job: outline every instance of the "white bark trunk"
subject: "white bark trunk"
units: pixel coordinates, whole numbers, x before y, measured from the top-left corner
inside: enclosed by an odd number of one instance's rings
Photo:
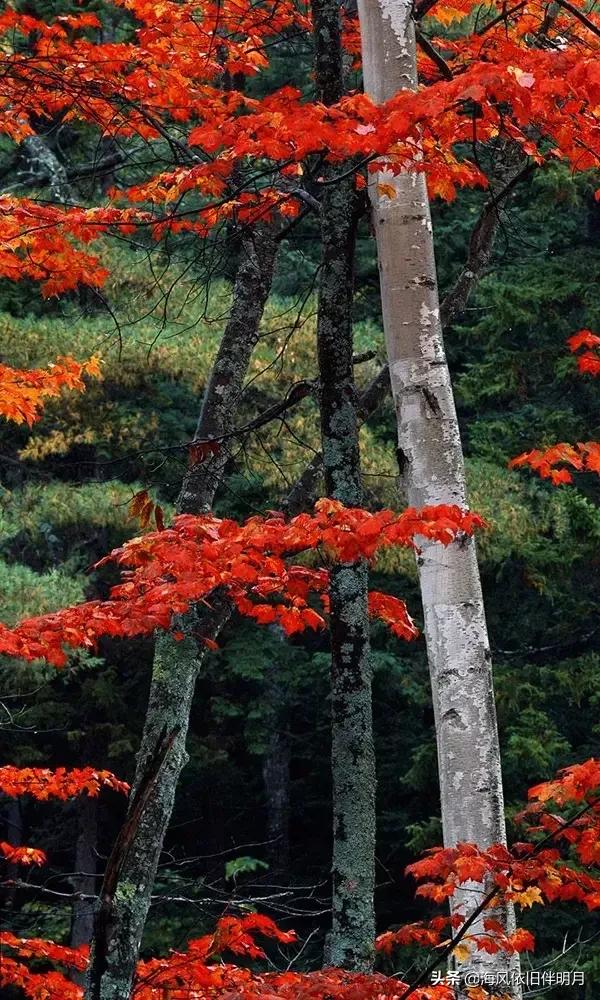
[[[384,325],[392,388],[397,415],[399,468],[406,501],[411,507],[444,503],[466,506],[467,501],[461,441],[442,336],[432,229],[424,174],[383,172],[371,175],[370,190],[378,252]],[[447,846],[470,840],[483,847],[506,840],[500,760],[489,645],[474,541],[464,538],[447,548],[422,541],[418,564],[435,716],[444,842]],[[415,31],[408,0],[359,0],[365,92],[380,104],[402,89],[417,88]],[[506,958],[479,954],[468,963],[472,971],[482,964],[487,971],[506,972]],[[481,897],[483,887],[471,885],[460,896],[469,911]],[[392,184],[396,198],[379,195],[378,184]],[[503,914],[512,929],[513,914]]]

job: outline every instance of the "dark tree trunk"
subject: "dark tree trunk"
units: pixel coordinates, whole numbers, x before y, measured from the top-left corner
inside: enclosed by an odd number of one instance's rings
[[[72,881],[73,892],[82,896],[74,901],[72,907],[70,940],[71,948],[90,944],[93,936],[94,922],[94,901],[88,897],[95,895],[98,863],[97,843],[98,839],[98,798],[82,794],[76,802],[78,831],[75,849],[74,874]],[[85,974],[73,970],[72,979],[80,985],[84,984]]]
[[[288,703],[285,683],[281,676],[279,663],[272,663],[270,667],[265,686],[265,701],[268,708],[269,736],[262,769],[267,811],[267,835],[268,845],[267,854],[272,872],[287,873],[289,866],[290,773],[290,745],[288,727]]]
[[[68,203],[72,197],[72,191],[65,167],[58,159],[44,138],[38,135],[33,135],[24,139],[21,147],[27,170],[32,183],[48,184],[52,201],[64,204]]]
[[[23,842],[23,814],[21,804],[18,798],[7,797],[4,809],[4,823],[6,830],[6,838],[8,843],[15,847],[21,846]],[[11,863],[6,863],[5,880],[8,884],[2,889],[2,908],[7,910],[13,908],[15,904],[16,888],[10,884],[20,877],[19,865]]]
[[[108,862],[96,921],[93,950],[86,992],[86,1000],[126,1000],[130,996],[140,945],[165,834],[171,816],[178,778],[187,760],[185,746],[195,682],[204,657],[196,636],[215,637],[229,615],[229,605],[217,597],[212,601],[213,609],[194,610],[177,622],[177,629],[186,636],[178,642],[168,633],[157,637],[150,695],[127,820]],[[252,352],[257,341],[260,322],[271,285],[277,245],[267,228],[245,234],[234,290],[232,308],[204,396],[196,438],[219,437],[231,429]],[[179,512],[200,513],[210,509],[228,457],[226,447],[209,460],[192,466],[185,478],[178,503]]]
[[[331,569],[330,592],[332,752],[333,800],[332,921],[328,960],[337,966],[357,970],[372,969],[374,940],[375,768],[372,721],[368,604],[368,571],[365,563],[351,565],[339,564]],[[317,327],[323,468],[327,495],[349,506],[360,506],[363,498],[358,431],[358,403],[354,380],[352,325],[353,273],[357,208],[353,176],[335,183],[335,176],[345,171],[338,163],[328,168],[321,209],[321,236],[322,246]],[[320,98],[329,105],[343,95],[343,72],[339,4],[336,0],[312,0],[316,61],[316,80]]]

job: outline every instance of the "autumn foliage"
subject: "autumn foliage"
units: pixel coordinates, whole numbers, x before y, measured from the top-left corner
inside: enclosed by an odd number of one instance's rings
[[[383,933],[375,944],[382,954],[415,943],[443,956],[431,964],[433,969],[451,951],[461,962],[474,951],[511,953],[534,949],[534,935],[521,928],[509,935],[494,915],[494,908],[505,899],[524,907],[564,901],[583,903],[590,910],[600,908],[600,880],[592,871],[600,866],[600,762],[593,760],[564,769],[555,779],[530,788],[528,805],[520,817],[532,839],[515,843],[510,850],[498,844],[483,850],[470,843],[451,848],[433,848],[407,869],[419,883],[417,894],[442,904],[466,883],[484,882],[489,891],[482,904],[482,929],[473,931],[459,907],[452,913]],[[412,988],[397,977],[355,974],[332,968],[312,973],[280,972],[262,973],[221,960],[227,952],[248,959],[262,959],[266,955],[256,940],[257,935],[291,946],[297,941],[293,931],[282,931],[268,916],[252,913],[242,916],[227,915],[218,921],[214,933],[189,941],[185,949],[139,963],[133,996],[138,1000],[162,1000],[165,994],[182,1000],[192,993],[200,1000],[237,997],[252,1000],[324,1000],[330,996],[340,1000],[402,1000],[409,990],[419,1000],[453,1000],[452,988],[443,983]],[[43,939],[22,939],[5,930],[0,936],[0,943],[5,950],[0,981],[4,986],[17,985],[33,1000],[80,999],[82,992],[60,969],[85,969],[88,957],[87,947],[69,948]],[[82,781],[72,773],[46,771],[22,786],[35,794],[55,788],[59,797],[89,788],[97,790],[102,771]],[[42,974],[29,968],[29,962],[43,960],[55,968]],[[9,774],[6,786],[14,791],[20,785],[14,769],[2,769]],[[122,789],[123,785],[110,775],[102,783]]]
[[[85,389],[84,375],[100,377],[101,373],[99,360],[94,358],[82,363],[76,362],[73,358],[66,357],[59,359],[46,370],[39,369],[19,370],[0,364],[0,415],[17,423],[25,422],[30,426],[41,416],[45,399],[58,396],[63,389],[68,389],[81,391]]]
[[[574,444],[560,443],[542,450],[534,449],[518,456],[509,463],[511,467],[516,468],[525,466],[529,467],[543,478],[548,479],[555,485],[570,483],[574,480],[571,469],[577,472],[594,472],[600,474],[600,443],[591,441]],[[600,375],[600,337],[589,330],[581,330],[568,339],[567,343],[572,353],[576,355],[578,372],[594,376]],[[583,351],[578,353],[583,346]]]
[[[129,786],[107,770],[96,770],[91,767],[69,769],[61,768],[53,770],[46,768],[19,768],[8,765],[0,768],[0,792],[10,797],[28,795],[37,800],[44,801],[53,798],[64,800],[85,792],[91,796],[97,796],[102,788],[109,788],[126,794]]]
[[[445,73],[423,52],[419,64],[422,85],[416,96],[402,91],[380,107],[357,90],[329,108],[289,85],[259,98],[249,95],[240,81],[269,68],[269,46],[286,32],[309,34],[312,20],[306,3],[289,0],[252,4],[243,0],[227,0],[220,4],[117,0],[135,19],[136,27],[127,41],[104,42],[92,37],[100,22],[93,12],[56,18],[49,23],[8,9],[0,17],[3,90],[0,100],[0,128],[16,142],[32,134],[35,118],[55,117],[93,125],[105,135],[161,142],[174,122],[180,137],[172,146],[176,162],[168,169],[158,165],[145,180],[112,192],[109,204],[93,207],[47,205],[8,196],[0,199],[0,275],[16,280],[26,276],[40,282],[45,296],[86,285],[101,287],[108,274],[100,258],[83,248],[104,233],[130,234],[140,227],[160,239],[166,233],[188,231],[205,237],[219,222],[295,218],[303,206],[288,182],[306,179],[318,188],[323,178],[311,175],[311,157],[336,163],[354,158],[359,182],[365,184],[365,170],[425,171],[432,195],[452,199],[458,186],[489,184],[478,155],[464,156],[465,145],[506,140],[537,164],[560,158],[577,171],[597,167],[599,77],[597,51],[600,18],[578,0],[546,18],[546,5],[536,0],[510,10],[496,3],[487,21],[456,40],[431,38],[444,54]],[[427,10],[439,23],[464,22],[476,5],[468,2],[427,4]],[[356,61],[359,46],[356,20],[346,16],[345,42]],[[30,40],[27,49],[13,43],[20,37]]]
[[[207,601],[217,588],[223,589],[239,612],[261,624],[278,623],[288,635],[310,628],[324,628],[328,605],[328,569],[287,563],[292,556],[313,551],[345,563],[374,558],[380,549],[395,545],[417,548],[419,537],[447,544],[483,525],[481,517],[454,506],[408,509],[398,516],[388,509],[374,513],[345,507],[337,501],[318,500],[314,514],[301,514],[288,521],[282,515],[256,516],[240,525],[233,521],[209,516],[180,515],[171,527],[135,538],[100,561],[99,566],[113,562],[123,570],[123,582],[114,587],[107,601],[91,601],[51,614],[25,620],[13,628],[0,625],[0,653],[27,659],[43,658],[58,667],[67,662],[66,647],[94,648],[100,636],[130,637],[168,628],[174,615],[184,613],[193,602]],[[370,595],[369,608],[373,618],[380,618],[399,636],[409,640],[418,634],[402,600],[375,592]],[[317,599],[319,611],[310,605],[311,595]]]
[[[218,225],[268,221],[281,226],[299,217],[304,205],[294,184],[322,192],[324,165],[353,163],[359,189],[377,172],[424,171],[431,195],[451,200],[459,186],[489,186],[490,180],[475,148],[483,142],[507,143],[533,166],[559,159],[575,171],[597,168],[600,132],[599,14],[580,0],[560,4],[550,19],[546,2],[490,5],[485,22],[473,17],[475,0],[427,3],[428,14],[441,24],[470,24],[461,37],[430,39],[443,52],[442,65],[421,51],[419,92],[401,92],[379,107],[357,89],[328,108],[291,85],[257,98],[239,81],[268,68],[270,43],[285,32],[310,33],[310,11],[302,0],[195,2],[114,0],[132,16],[134,25],[127,40],[106,42],[94,34],[101,25],[94,12],[55,17],[47,22],[7,7],[0,14],[0,132],[17,143],[35,134],[35,122],[54,120],[94,127],[102,136],[168,146],[173,163],[163,150],[139,182],[114,188],[101,205],[48,204],[34,198],[0,197],[0,278],[36,281],[46,297],[106,283],[100,238],[150,232],[154,240],[184,232],[207,238]],[[450,545],[484,526],[479,516],[451,505],[373,513],[321,499],[312,512],[288,519],[276,512],[245,521],[181,515],[168,528],[147,495],[133,508],[146,528],[153,514],[157,527],[113,551],[97,564],[117,566],[123,575],[106,600],[95,600],[0,628],[0,654],[64,666],[71,648],[94,649],[103,636],[129,638],[172,627],[174,617],[222,592],[240,614],[260,624],[278,624],[287,635],[327,627],[329,570],[334,562],[373,561],[389,545],[418,549],[423,540]],[[525,907],[569,901],[600,909],[600,880],[593,871],[600,863],[600,763],[591,759],[530,790],[530,801],[522,815],[529,839],[512,846],[434,848],[408,868],[422,898],[443,905],[468,881],[487,886],[481,929],[471,931],[461,910],[384,933],[376,944],[382,954],[413,943],[434,950],[436,966],[451,952],[461,961],[474,951],[515,953],[533,948],[533,936],[522,928],[508,935],[492,913],[503,900]],[[293,947],[295,934],[279,929],[267,916],[225,914],[212,933],[188,942],[186,949],[138,963],[135,1000],[246,998],[250,1000],[402,1000],[409,990],[416,1000],[453,1000],[447,985],[410,987],[398,978],[328,969],[312,973],[257,972],[248,961],[265,957],[256,936]],[[22,939],[4,930],[1,985],[18,987],[30,1000],[79,1000],[83,993],[67,972],[86,969],[88,952],[40,939]],[[62,358],[46,370],[21,371],[0,364],[0,415],[30,425],[41,416],[45,401],[66,389],[83,390],[85,376],[99,377],[99,362]],[[6,767],[0,769],[0,789],[5,795],[64,800],[79,794],[98,795],[103,787],[125,793],[128,786],[108,771]],[[572,471],[600,472],[600,444],[582,442],[526,452],[511,463],[528,467],[554,483],[572,482]],[[402,599],[372,591],[368,611],[404,640],[418,633]],[[582,375],[600,374],[600,336],[584,329],[568,340]],[[41,849],[1,843],[0,853],[9,865],[43,865],[47,857]],[[356,20],[345,14],[345,44],[356,65],[360,48]],[[244,959],[243,967],[222,960],[227,952]],[[379,195],[392,197],[395,189],[382,183]],[[194,637],[212,648],[215,641],[200,634]]]
[[[406,511],[399,515],[385,509],[374,514],[322,499],[314,511],[288,520],[276,513],[239,523],[212,517],[178,517],[172,526],[135,538],[100,561],[114,563],[124,570],[124,581],[114,588],[108,601],[88,603],[2,630],[3,652],[27,658],[42,656],[60,666],[65,660],[64,646],[93,645],[102,634],[131,635],[168,627],[174,614],[185,610],[192,601],[205,600],[216,587],[224,588],[238,610],[260,622],[279,622],[288,633],[326,625],[328,569],[287,562],[302,553],[317,552],[324,561],[374,559],[381,548],[400,544],[417,549],[420,538],[448,544],[484,525],[478,516],[451,506]],[[533,935],[522,928],[508,935],[494,915],[494,907],[504,899],[523,907],[566,900],[584,904],[589,910],[600,908],[600,880],[591,871],[600,863],[600,763],[593,760],[565,769],[556,779],[530,789],[530,802],[522,815],[532,839],[508,849],[498,844],[484,850],[472,844],[433,849],[407,869],[419,883],[416,894],[442,905],[466,883],[484,883],[489,891],[482,905],[482,927],[473,931],[459,905],[451,916],[443,915],[381,934],[376,945],[382,954],[406,945],[422,945],[444,956],[452,951],[460,962],[476,951],[514,953],[534,948]],[[262,973],[221,961],[223,952],[258,960],[265,954],[254,938],[258,934],[290,946],[296,941],[293,932],[280,930],[268,917],[253,914],[221,918],[214,933],[188,942],[187,949],[139,963],[134,993],[137,1000],[161,1000],[163,996],[208,998],[245,997],[249,1000],[319,1000],[400,999],[409,992],[419,1000],[451,1000],[453,990],[445,984],[410,986],[396,977],[350,973],[333,968],[313,973]],[[4,950],[1,985],[18,987],[33,1000],[79,1000],[83,990],[68,978],[68,969],[85,970],[89,956],[85,947],[71,948],[43,939],[21,939],[6,930],[0,938]],[[89,768],[69,769],[1,767],[0,790],[9,796],[29,795],[39,800],[66,799],[82,793],[97,795],[104,786],[125,793],[128,786],[109,772]],[[376,592],[370,595],[369,610],[405,639],[417,633],[402,601]],[[41,849],[0,844],[0,852],[9,864],[43,865],[47,858]],[[321,604],[318,612],[309,605],[311,594]],[[40,960],[50,969],[38,972]]]

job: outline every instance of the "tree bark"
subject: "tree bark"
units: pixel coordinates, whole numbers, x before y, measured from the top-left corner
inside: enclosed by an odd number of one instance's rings
[[[61,163],[44,138],[36,134],[23,139],[22,150],[26,165],[26,173],[31,177],[31,182],[49,186],[52,200],[62,204],[68,203],[72,197],[72,191],[65,167]]]
[[[371,176],[370,191],[378,251],[384,326],[392,389],[397,414],[398,452],[401,485],[408,505],[452,504],[467,505],[463,456],[449,372],[443,345],[431,222],[425,180],[423,174],[384,172]],[[446,846],[469,840],[483,847],[506,840],[500,760],[490,652],[474,541],[464,538],[447,547],[422,541],[418,564],[435,716],[444,839]],[[415,33],[410,0],[359,0],[365,92],[380,104],[402,89],[417,87]],[[506,957],[477,954],[467,965],[506,972]],[[469,911],[479,900],[484,887],[472,884],[457,900]],[[394,186],[395,198],[381,197],[377,186],[383,181]],[[513,914],[503,914],[510,930]]]
[[[98,837],[98,797],[83,795],[76,801],[78,831],[75,848],[75,873],[72,879],[73,892],[85,896],[96,896],[96,878],[98,863],[97,841]],[[74,899],[72,907],[70,939],[70,945],[74,948],[84,945],[89,945],[93,937],[94,923],[94,902],[88,898]],[[84,986],[85,974],[73,969],[72,980]]]
[[[280,673],[279,663],[275,662],[270,665],[265,684],[265,699],[268,710],[269,733],[266,752],[264,756],[262,770],[267,810],[267,836],[268,840],[267,853],[272,872],[287,873],[289,866],[290,774],[290,744],[288,728],[288,707],[286,687]]]
[[[228,603],[218,596],[212,602],[213,608],[194,609],[177,621],[175,629],[186,637],[177,642],[169,632],[157,637],[149,701],[126,822],[107,865],[97,916],[92,954],[86,989],[86,1000],[125,1000],[130,996],[143,931],[163,842],[172,812],[178,778],[187,760],[185,745],[195,683],[205,655],[197,638],[216,636],[231,612]],[[232,308],[204,396],[196,438],[218,437],[232,429],[235,412],[252,352],[258,339],[259,326],[272,281],[277,243],[267,227],[245,233],[234,290]],[[192,466],[186,475],[177,505],[179,512],[199,514],[210,509],[228,457],[224,447],[215,455]]]
[[[6,830],[6,840],[14,847],[20,847],[23,842],[23,811],[21,801],[17,798],[5,796],[3,815],[4,823]],[[12,883],[18,880],[20,873],[20,865],[6,862],[6,879],[7,885],[3,886],[0,896],[2,910],[12,910],[15,904],[16,886]]]
[[[331,690],[333,808],[332,927],[327,958],[334,966],[367,971],[372,968],[374,951],[375,771],[371,699],[372,667],[370,662],[367,565],[334,564],[330,578]],[[363,498],[358,432],[357,395],[354,380],[352,329],[353,272],[357,210],[353,176],[324,188],[321,210],[321,234],[322,252],[319,283],[317,337],[320,384],[320,410],[324,481],[327,495],[349,506],[360,506]],[[320,100],[329,105],[343,95],[343,71],[339,3],[335,0],[312,0],[316,80]],[[328,180],[341,171],[339,165],[327,168]]]

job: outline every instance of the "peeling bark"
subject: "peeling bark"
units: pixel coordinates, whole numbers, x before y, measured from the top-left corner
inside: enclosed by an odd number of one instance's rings
[[[375,931],[374,908],[375,812],[375,756],[373,743],[368,605],[368,571],[365,563],[332,566],[330,584],[331,686],[333,805],[332,924],[328,958],[334,966],[365,971],[372,969]],[[320,408],[323,466],[326,494],[350,506],[360,506],[363,498],[358,434],[357,395],[354,380],[352,329],[353,271],[356,219],[354,182],[351,175],[347,180],[326,187],[321,206],[321,233],[322,251],[319,286],[317,335],[320,382]],[[312,0],[315,45],[316,81],[320,99],[330,105],[343,94],[343,71],[338,0]],[[329,167],[330,176],[340,169]]]
[[[101,893],[85,1000],[125,1000],[129,997],[156,872],[173,806],[178,778],[187,760],[185,745],[195,684],[205,653],[197,638],[216,636],[230,614],[229,604],[217,595],[211,600],[212,608],[194,609],[176,622],[174,630],[184,632],[184,639],[177,642],[169,632],[157,637],[149,701],[126,823],[109,861]],[[244,234],[231,311],[203,399],[196,437],[202,440],[227,433],[231,428],[271,284],[276,254],[276,241],[266,228]],[[177,506],[181,513],[201,513],[210,509],[227,460],[225,448],[217,454],[187,470]]]
[[[462,447],[442,335],[431,222],[424,175],[384,172],[372,175],[370,190],[378,251],[384,325],[392,389],[397,415],[400,478],[406,504],[417,506],[444,503],[467,505]],[[489,644],[474,542],[464,537],[447,548],[422,540],[418,564],[435,716],[444,839],[446,845],[472,840],[482,847],[506,840],[501,771]],[[398,90],[416,87],[415,29],[409,0],[359,0],[365,90],[378,104],[392,97]],[[465,965],[506,972],[506,956],[477,954]],[[484,887],[470,884],[457,900],[469,910],[480,900]],[[380,197],[377,185],[383,181],[394,186],[395,198]],[[504,914],[509,930],[513,924],[513,913]],[[485,245],[491,245],[484,226]]]

